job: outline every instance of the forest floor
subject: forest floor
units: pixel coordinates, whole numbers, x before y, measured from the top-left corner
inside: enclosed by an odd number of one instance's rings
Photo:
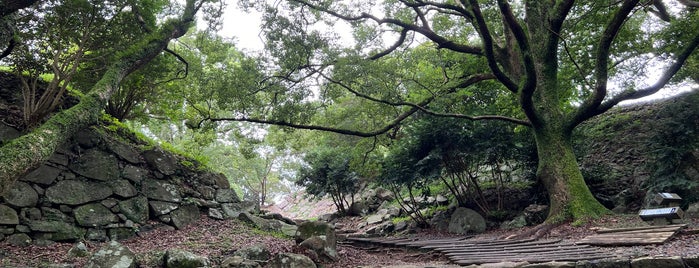
[[[236,220],[220,221],[204,217],[200,221],[181,230],[162,229],[151,231],[120,242],[136,254],[140,267],[160,267],[161,260],[166,250],[178,248],[209,257],[215,268],[227,257],[231,256],[238,249],[260,243],[266,244],[273,254],[284,252],[302,252],[295,245],[292,239],[273,234],[258,231]],[[347,243],[338,243],[338,250],[341,260],[331,263],[323,263],[322,267],[330,268],[337,267],[381,267],[403,265],[417,267],[449,265],[449,261],[439,253],[424,252],[402,248],[384,247],[362,247]],[[57,243],[47,246],[36,246],[18,247],[2,242],[0,246],[0,267],[44,267],[54,264],[72,264],[72,267],[83,267],[88,257],[69,257],[67,253],[74,243]],[[604,249],[620,257],[661,256],[699,256],[699,236],[696,231],[699,227],[699,219],[686,220],[689,231],[682,232],[663,245],[624,247],[608,247]],[[638,226],[644,224],[633,215],[610,216],[579,226],[564,224],[552,229],[545,238],[559,238],[571,240],[579,239],[594,233],[595,228],[618,228]],[[506,237],[517,233],[526,232],[528,228],[509,230],[493,230],[475,237],[479,238]],[[412,235],[425,238],[445,238],[453,235],[426,230]],[[86,242],[89,252],[94,253],[101,247],[102,243]],[[346,218],[342,220],[344,225],[351,225],[356,219]]]

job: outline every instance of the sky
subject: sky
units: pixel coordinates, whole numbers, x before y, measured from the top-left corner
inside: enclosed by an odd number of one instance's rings
[[[219,34],[226,38],[235,38],[236,47],[244,51],[257,51],[262,50],[264,45],[260,37],[261,17],[261,13],[254,11],[246,12],[240,9],[236,3],[232,1],[228,1],[226,9],[224,12],[223,26]]]

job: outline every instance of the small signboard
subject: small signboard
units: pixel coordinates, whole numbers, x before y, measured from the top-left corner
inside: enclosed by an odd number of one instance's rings
[[[681,219],[683,215],[683,211],[678,207],[671,207],[669,208],[643,209],[639,211],[639,215],[642,220],[646,221],[651,220],[657,218],[664,218],[669,220],[676,219]]]
[[[662,206],[672,205],[673,206],[677,206],[681,203],[682,199],[680,196],[674,193],[658,193],[655,197],[655,203],[656,203]]]

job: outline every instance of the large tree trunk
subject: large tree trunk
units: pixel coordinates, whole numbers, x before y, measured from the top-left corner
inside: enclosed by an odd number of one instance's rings
[[[25,135],[11,141],[0,148],[0,195],[4,194],[8,188],[12,186],[17,179],[50,157],[59,146],[78,131],[92,124],[96,123],[108,100],[118,87],[119,83],[130,73],[146,64],[165,49],[170,40],[183,36],[192,23],[195,14],[199,7],[195,5],[195,0],[187,0],[185,11],[179,20],[171,20],[167,22],[155,33],[146,37],[126,51],[118,61],[111,65],[104,75],[93,87],[90,93],[81,98],[80,103],[51,117],[47,122]]]
[[[555,224],[570,219],[578,221],[593,218],[609,212],[599,201],[595,199],[585,182],[573,151],[570,134],[550,128],[535,128],[535,133],[539,163],[537,175],[544,185],[549,195],[550,207],[546,223]]]

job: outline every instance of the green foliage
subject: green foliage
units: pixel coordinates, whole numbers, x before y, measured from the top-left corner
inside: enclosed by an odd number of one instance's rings
[[[657,118],[661,119],[651,123],[654,134],[646,145],[652,149],[651,161],[647,168],[651,171],[652,175],[649,185],[649,192],[674,192],[683,197],[683,202],[690,203],[699,200],[699,194],[695,191],[699,186],[699,181],[689,177],[685,170],[690,169],[696,169],[699,162],[699,156],[696,149],[699,145],[699,106],[699,92],[696,91],[673,99],[664,104],[663,108],[658,111]]]
[[[350,157],[343,151],[327,147],[325,148],[318,148],[308,153],[303,160],[309,165],[300,167],[297,179],[296,184],[305,187],[307,193],[318,198],[330,195],[337,208],[340,213],[346,213],[348,208],[354,200],[354,196],[359,189],[360,183],[358,175],[350,169]]]

